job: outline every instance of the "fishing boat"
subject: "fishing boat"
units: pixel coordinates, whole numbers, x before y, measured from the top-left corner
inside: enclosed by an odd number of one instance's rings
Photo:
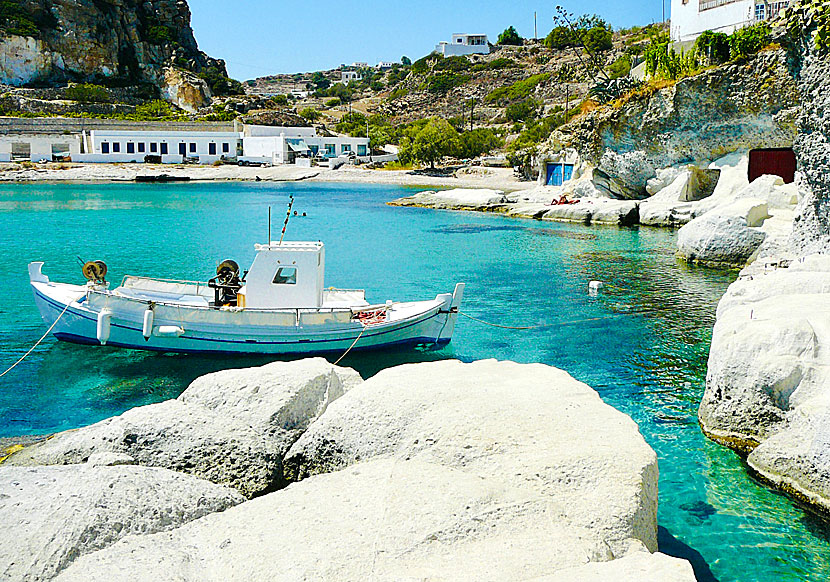
[[[183,353],[310,354],[338,353],[403,346],[442,347],[451,341],[465,285],[459,282],[452,293],[444,293],[426,301],[369,303],[363,290],[324,288],[325,248],[322,242],[275,242],[255,245],[256,256],[249,270],[242,273],[234,260],[223,261],[216,270],[216,276],[204,283],[126,275],[119,286],[112,288],[106,279],[107,267],[102,261],[89,261],[81,268],[87,283],[82,285],[52,282],[43,272],[43,261],[29,264],[30,282],[39,312],[55,338],[72,343]]]

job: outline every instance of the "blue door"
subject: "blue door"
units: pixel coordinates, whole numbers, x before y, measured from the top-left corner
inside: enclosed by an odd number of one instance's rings
[[[553,186],[561,186],[572,178],[574,165],[570,164],[547,164],[547,177],[546,184]]]
[[[563,168],[561,164],[549,164],[547,167],[547,180],[545,184],[555,186],[561,186],[563,183]]]

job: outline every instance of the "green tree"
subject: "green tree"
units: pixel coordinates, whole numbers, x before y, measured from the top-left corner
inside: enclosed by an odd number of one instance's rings
[[[317,90],[323,90],[327,89],[331,86],[331,82],[327,79],[323,73],[318,71],[313,74],[312,77],[311,82]]]
[[[288,97],[283,94],[278,94],[273,96],[270,100],[274,107],[282,106],[288,106]]]
[[[311,107],[303,108],[299,113],[299,115],[308,121],[313,122],[320,118],[321,115],[319,111]]]
[[[412,66],[412,62],[410,58],[406,56],[402,56],[401,60],[401,64],[405,67],[409,67]]]
[[[446,156],[455,155],[460,152],[461,145],[458,133],[445,119],[433,118],[413,138],[407,137],[402,140],[400,154],[403,161],[413,160],[423,163],[428,163],[433,170],[435,167],[435,162]]]
[[[582,36],[582,40],[586,48],[594,53],[609,50],[613,47],[613,32],[609,29],[598,25],[583,32]]]
[[[506,29],[499,35],[497,44],[502,45],[522,46],[523,40],[516,30],[513,26],[510,26]]]
[[[566,26],[557,26],[549,33],[544,42],[545,46],[551,49],[557,50],[561,50],[572,47],[578,46],[579,40],[570,28]]]
[[[504,140],[494,133],[493,129],[485,128],[479,128],[474,130],[466,131],[460,135],[460,155],[464,158],[474,158],[502,147]]]
[[[717,33],[710,31],[705,31],[697,39],[694,47],[697,54],[710,65],[718,65],[726,63],[730,58],[730,48],[728,35],[721,33]]]
[[[521,121],[527,121],[536,117],[539,107],[539,103],[531,99],[526,100],[511,104],[505,110],[505,117],[509,120],[514,122]]]

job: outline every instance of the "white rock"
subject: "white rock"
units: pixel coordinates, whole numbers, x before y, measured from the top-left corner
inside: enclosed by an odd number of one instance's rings
[[[489,581],[544,579],[571,568],[588,581],[604,573],[622,580],[693,580],[678,561],[643,551],[656,548],[657,459],[629,418],[604,404],[595,392],[561,371],[545,366],[488,361],[471,364],[444,361],[402,366],[384,371],[336,400],[292,449],[296,473],[318,473],[282,490],[165,533],[128,538],[107,549],[83,557],[58,577],[60,581],[129,579],[137,581],[178,580],[230,581],[269,580],[416,580]],[[622,558],[594,571],[585,564]]]
[[[236,491],[179,473],[157,468],[74,465],[62,467],[20,467],[0,466],[0,563],[0,579],[30,581],[51,579],[80,556],[108,547],[126,536],[148,534],[169,530],[200,517],[227,509],[244,501],[243,496]]]
[[[560,571],[552,575],[536,579],[532,582],[695,582],[696,578],[690,563],[684,560],[668,556],[660,553],[633,552],[622,558],[608,562],[594,562],[581,566]]]
[[[556,205],[552,206],[540,217],[544,220],[553,220],[557,221],[626,226],[637,224],[638,218],[638,202],[630,200],[619,200],[607,198],[583,198],[574,204]]]
[[[828,417],[830,410],[830,257],[817,255],[791,263],[789,268],[770,269],[757,264],[745,270],[741,279],[732,284],[719,305],[710,354],[706,389],[698,412],[702,427],[713,438],[740,450],[752,452],[748,460],[755,470],[781,488],[825,510],[830,510],[830,445]]]
[[[293,446],[284,461],[287,474],[296,478],[339,469],[355,462],[379,456],[420,459],[531,491],[562,506],[566,522],[600,532],[614,553],[626,548],[633,538],[656,550],[656,459],[629,418],[603,404],[595,392],[560,370],[541,365],[526,365],[488,360],[469,364],[452,361],[403,366],[385,370],[336,401]]]
[[[133,465],[137,463],[134,458],[124,453],[108,452],[100,452],[91,454],[87,461],[87,465],[94,467],[101,467],[127,465]]]
[[[679,167],[671,167],[670,168],[658,169],[656,172],[656,177],[648,180],[646,188],[647,193],[652,197],[674,182],[675,180],[682,171]]]
[[[17,465],[85,463],[97,453],[119,453],[128,455],[141,465],[167,468],[188,473],[217,483],[229,485],[250,496],[283,484],[281,458],[306,427],[323,412],[331,401],[362,380],[356,372],[333,366],[321,358],[290,362],[276,362],[263,367],[219,372],[197,379],[178,399],[132,409],[123,414],[80,429],[66,432],[15,453],[5,463]]]
[[[754,256],[767,236],[760,228],[754,228],[768,216],[766,202],[760,200],[746,199],[721,206],[691,221],[680,229],[677,241],[678,255],[688,261],[714,266],[743,266]]]
[[[420,206],[443,209],[480,209],[495,205],[504,204],[508,202],[503,192],[498,190],[482,189],[451,189],[453,190],[431,191],[421,192],[413,196],[402,198],[392,202],[391,204],[405,206]]]

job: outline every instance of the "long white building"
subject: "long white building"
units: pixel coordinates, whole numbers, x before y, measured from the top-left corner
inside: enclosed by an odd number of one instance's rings
[[[693,41],[707,30],[729,34],[741,28],[776,17],[778,13],[790,4],[790,0],[671,0],[671,39],[676,42],[686,42]]]
[[[316,157],[333,158],[353,155],[368,159],[371,153],[369,146],[370,139],[361,137],[330,137],[318,136],[314,128],[279,127],[263,126],[246,126],[242,140],[243,156],[247,159],[269,163],[274,165],[295,163],[298,158]]]
[[[146,156],[158,156],[163,163],[182,163],[188,158],[203,164],[209,164],[223,158],[236,158],[239,153],[241,134],[236,132],[156,131],[108,131],[94,130],[82,135],[83,152],[72,156],[72,161],[105,163],[120,162],[144,162]]]

